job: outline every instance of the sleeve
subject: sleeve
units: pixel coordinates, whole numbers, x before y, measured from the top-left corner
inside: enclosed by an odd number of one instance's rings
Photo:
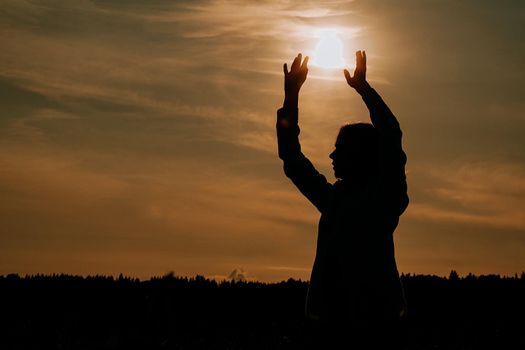
[[[298,124],[298,109],[291,110],[282,108],[277,111],[277,126],[278,152],[279,156],[283,161],[284,172],[291,180],[305,197],[322,213],[327,207],[332,191],[332,186],[323,175],[318,172],[310,161],[303,155],[299,141],[299,136],[300,130]]]
[[[380,96],[374,89],[370,87],[363,92],[362,97],[370,112],[370,117],[374,126],[378,131],[380,137],[381,161],[381,171],[387,199],[389,207],[396,212],[397,215],[401,215],[407,207],[409,202],[405,170],[407,158],[402,146],[402,132],[399,123],[394,115]]]

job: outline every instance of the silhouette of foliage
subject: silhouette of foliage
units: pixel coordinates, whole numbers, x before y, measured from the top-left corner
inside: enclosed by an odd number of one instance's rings
[[[137,348],[160,349],[300,349],[309,338],[305,335],[303,314],[308,282],[293,280],[270,284],[258,282],[209,280],[202,276],[179,277],[172,273],[145,281],[121,275],[117,278],[102,276],[39,275],[22,277],[15,275],[0,276],[0,349],[7,349],[122,349]],[[449,278],[419,275],[402,275],[408,304],[408,342],[411,349],[525,349],[525,276],[503,277],[497,275],[460,277],[452,272]]]

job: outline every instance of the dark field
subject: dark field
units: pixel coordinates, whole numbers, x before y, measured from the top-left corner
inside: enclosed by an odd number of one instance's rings
[[[128,349],[132,348],[155,349],[299,349],[307,339],[303,326],[303,312],[307,283],[293,280],[274,284],[211,281],[199,276],[190,279],[167,276],[144,281],[122,277],[115,279],[111,277],[37,276],[21,278],[15,275],[0,276],[0,349]],[[449,279],[432,276],[403,276],[409,311],[407,322],[409,349],[525,349],[525,274],[511,278],[495,276],[470,276],[459,278],[452,272]]]

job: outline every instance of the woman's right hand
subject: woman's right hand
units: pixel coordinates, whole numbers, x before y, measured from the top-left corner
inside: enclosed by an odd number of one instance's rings
[[[305,81],[307,76],[308,70],[307,64],[309,59],[307,55],[302,62],[302,54],[300,53],[295,57],[289,72],[286,62],[283,66],[284,78],[285,96],[292,97],[298,96],[301,87]]]

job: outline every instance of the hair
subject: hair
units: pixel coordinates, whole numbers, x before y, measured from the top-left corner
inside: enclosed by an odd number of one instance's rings
[[[361,170],[376,171],[377,169],[379,158],[380,140],[378,132],[376,128],[372,124],[360,122],[358,123],[346,124],[341,127],[336,142],[338,147],[348,148],[352,150],[352,158],[347,160],[351,162],[356,162],[366,169]]]
[[[371,149],[377,151],[379,144],[379,137],[377,129],[371,124],[367,123],[360,122],[358,123],[346,124],[341,127],[338,135],[337,140],[343,144],[351,141],[355,145],[354,140],[358,142],[363,144],[363,146],[370,146],[365,149]]]

